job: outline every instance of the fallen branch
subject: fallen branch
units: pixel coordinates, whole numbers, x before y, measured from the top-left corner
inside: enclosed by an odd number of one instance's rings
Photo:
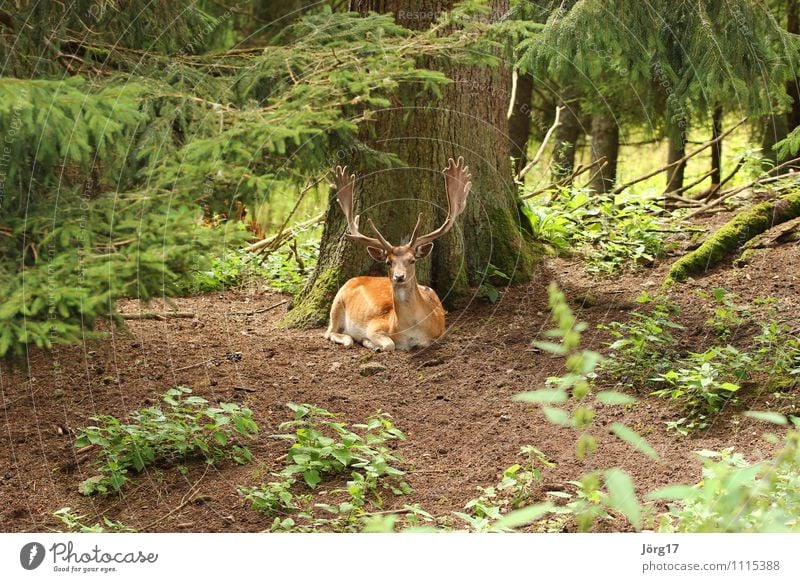
[[[585,167],[580,165],[568,176],[550,184],[543,188],[537,190],[531,193],[520,196],[520,200],[528,199],[553,189],[565,186],[573,182],[575,178],[583,174],[599,164],[602,166],[597,170],[599,171],[608,164],[605,156]]]
[[[556,109],[554,122],[545,135],[535,156],[525,167],[520,170],[516,177],[516,181],[520,182],[525,175],[539,162],[546,146],[556,128],[560,126],[560,117],[561,111],[566,107],[562,106],[557,106]]]
[[[755,186],[771,183],[796,177],[800,174],[800,172],[790,172],[786,174],[777,176],[763,176],[748,183],[721,193],[717,198],[685,216],[683,220],[687,220],[704,213],[717,206],[728,199],[742,192]],[[800,158],[797,158],[786,163],[796,163]],[[779,169],[783,164],[772,169]]]
[[[252,315],[265,312],[270,311],[285,304],[290,301],[287,299],[270,306],[249,311],[227,312],[227,315]]]
[[[706,149],[717,143],[726,137],[745,122],[746,118],[741,120],[731,128],[715,138],[704,143],[700,147],[677,160],[673,162],[618,186],[613,189],[611,193],[617,195],[629,187],[682,164]]]
[[[766,248],[774,247],[783,242],[781,239],[787,235],[800,227],[800,216],[797,217],[771,229],[753,238],[744,245],[743,249]]]
[[[190,365],[174,369],[173,372],[176,372],[183,371],[195,368],[201,366],[205,364],[212,363],[214,359],[208,359],[203,361]]]
[[[779,224],[800,216],[800,193],[792,193],[774,200],[760,203],[736,215],[733,219],[710,236],[700,247],[677,260],[671,267],[664,284],[665,287],[684,280],[691,276],[704,272],[718,264],[727,256],[744,245],[749,240]]]
[[[120,318],[127,320],[164,320],[172,318],[196,318],[196,313],[192,312],[184,312],[172,311],[170,312],[152,312],[130,313],[124,313],[120,314]]]
[[[322,213],[306,221],[296,224],[290,229],[281,231],[278,233],[248,246],[244,248],[244,251],[251,252],[257,252],[268,247],[274,249],[279,247],[282,243],[296,235],[296,231],[305,228],[316,225],[324,219],[326,214]]]

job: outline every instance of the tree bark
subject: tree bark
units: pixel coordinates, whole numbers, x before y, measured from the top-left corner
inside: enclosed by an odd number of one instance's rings
[[[589,186],[598,193],[606,193],[612,189],[616,176],[619,148],[619,127],[611,113],[595,114],[592,119],[591,159],[592,163],[603,157],[607,159],[607,164],[600,172],[596,173]]]
[[[668,164],[675,162],[685,156],[685,134],[681,133],[671,134],[669,135],[668,152]],[[667,171],[667,180],[665,192],[668,193],[679,189],[683,186],[685,169],[685,162],[675,166]]]
[[[721,181],[721,166],[722,144],[722,139],[711,146],[711,187],[714,188],[718,187]],[[723,110],[721,106],[715,106],[712,118],[712,139],[717,139],[722,132],[722,124]]]
[[[561,125],[556,129],[555,136],[552,177],[556,181],[571,174],[574,168],[576,147],[582,132],[580,117],[580,104],[578,91],[570,87],[560,96],[559,105],[564,107],[560,117]]]
[[[786,82],[787,92],[792,99],[792,104],[791,109],[787,112],[786,119],[789,132],[800,125],[800,78],[795,77]],[[787,5],[787,32],[797,35],[800,34],[800,14],[798,14],[798,5],[797,0],[788,0]]]
[[[527,151],[531,130],[531,106],[533,90],[533,78],[531,74],[520,73],[517,80],[517,84],[512,111],[508,123],[509,136],[512,146],[511,154],[515,161],[514,175],[516,175],[527,164]]]
[[[772,167],[778,165],[778,160],[777,153],[774,149],[775,144],[783,139],[788,135],[787,120],[787,116],[780,114],[776,114],[763,119],[763,129],[761,146],[762,148],[761,157],[770,162]],[[778,171],[778,174],[786,173],[789,169],[788,167]]]
[[[523,217],[518,208],[510,161],[511,143],[507,135],[507,110],[509,101],[510,75],[506,68],[459,67],[447,69],[447,73],[454,82],[445,88],[441,100],[432,106],[430,96],[404,93],[401,106],[377,112],[369,135],[363,136],[372,148],[397,155],[407,167],[364,172],[357,159],[348,159],[350,152],[337,152],[335,157],[357,174],[355,212],[362,215],[361,225],[370,217],[387,239],[396,245],[409,238],[419,213],[423,214],[421,231],[433,230],[444,221],[448,209],[442,173],[450,157],[464,156],[472,175],[472,187],[465,210],[450,233],[437,240],[431,258],[419,262],[415,268],[419,282],[433,287],[446,304],[468,292],[469,286],[480,283],[482,273],[490,264],[516,281],[528,279],[532,273],[535,259],[531,243],[522,233]],[[285,325],[303,326],[318,325],[327,320],[330,304],[339,287],[352,277],[365,274],[384,275],[386,266],[374,262],[362,248],[345,239],[346,222],[331,192],[317,267],[308,284],[284,320]],[[431,0],[412,2],[408,0],[360,0],[352,3],[351,8],[360,11],[393,11],[399,24],[412,28],[429,27],[428,15],[436,15],[442,8],[441,3]],[[508,8],[508,0],[496,0],[491,5],[493,18],[499,18]],[[433,63],[420,63],[431,68]]]

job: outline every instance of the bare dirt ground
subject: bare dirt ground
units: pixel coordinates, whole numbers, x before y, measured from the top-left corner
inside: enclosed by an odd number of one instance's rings
[[[450,514],[476,495],[476,487],[494,484],[504,468],[518,461],[519,446],[532,443],[557,464],[546,471],[539,495],[570,487],[565,483],[593,469],[620,466],[632,473],[640,494],[669,483],[699,481],[701,465],[693,450],[734,447],[754,462],[773,452],[760,434],[773,428],[739,415],[748,408],[797,412],[800,396],[798,387],[779,397],[753,387],[744,392],[736,410],[725,410],[709,429],[686,438],[665,431],[665,423],[679,414],[668,402],[645,394],[632,409],[600,407],[593,431],[600,441],[599,453],[582,463],[574,459],[574,434],[546,422],[533,406],[512,401],[513,394],[543,386],[547,376],[563,372],[563,360],[532,348],[531,342],[549,328],[546,287],[553,279],[560,284],[580,319],[591,324],[584,336],[584,347],[603,351],[610,337],[596,325],[627,318],[642,290],[657,293],[668,264],[610,279],[592,280],[578,263],[554,258],[543,264],[532,283],[507,289],[495,306],[474,299],[448,313],[448,334],[434,347],[411,353],[373,354],[362,348],[345,349],[323,340],[322,329],[286,331],[274,328],[287,306],[249,315],[235,314],[271,306],[285,298],[256,288],[175,300],[178,310],[197,313],[194,319],[129,321],[126,329],[111,329],[109,338],[48,352],[32,349],[24,363],[1,363],[0,531],[43,531],[64,528],[51,513],[69,505],[92,523],[105,516],[141,531],[261,531],[273,521],[255,512],[237,492],[238,486],[259,484],[280,468],[287,444],[268,437],[291,415],[286,402],[307,402],[326,408],[348,422],[360,422],[379,409],[388,412],[408,438],[396,447],[415,493],[385,502],[387,509],[415,502],[434,515]],[[185,385],[211,401],[236,401],[251,408],[262,432],[249,446],[255,458],[249,465],[190,463],[186,475],[174,467],[145,470],[120,496],[86,498],[78,493],[78,483],[93,474],[91,462],[76,457],[73,434],[97,414],[123,415],[156,402],[168,388]],[[792,244],[758,251],[751,264],[738,270],[727,265],[673,290],[670,298],[683,308],[678,320],[687,328],[677,337],[683,350],[699,349],[708,340],[710,303],[693,291],[721,287],[738,294],[743,302],[765,297],[777,298],[780,315],[799,328],[800,245]],[[662,457],[656,462],[636,453],[608,433],[606,427],[624,415],[624,422],[645,436]],[[367,361],[380,362],[386,369],[373,376],[362,376],[358,368]],[[138,303],[129,300],[119,305],[123,312],[138,312]],[[157,311],[167,307],[157,302],[140,308]],[[621,522],[604,525],[602,529],[625,529]],[[241,359],[226,357],[238,351]]]

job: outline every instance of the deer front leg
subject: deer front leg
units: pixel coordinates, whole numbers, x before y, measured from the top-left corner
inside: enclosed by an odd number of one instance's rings
[[[370,335],[370,337],[366,338],[361,342],[363,346],[374,351],[395,351],[395,343],[386,333],[375,333]]]

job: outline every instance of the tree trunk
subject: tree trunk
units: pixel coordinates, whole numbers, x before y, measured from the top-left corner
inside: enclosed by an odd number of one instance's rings
[[[789,132],[800,125],[800,78],[796,77],[786,82],[787,92],[792,99],[792,104],[791,109],[787,112],[786,119]],[[798,7],[797,0],[788,0],[787,11],[787,32],[795,35],[800,34],[800,14],[798,14]]]
[[[503,68],[461,67],[446,70],[454,82],[443,90],[442,100],[431,107],[430,95],[404,94],[403,107],[394,107],[378,112],[366,141],[375,149],[396,154],[408,166],[400,169],[382,169],[368,173],[354,160],[336,155],[357,174],[355,212],[363,215],[361,225],[370,217],[391,243],[399,244],[410,236],[419,213],[423,213],[421,231],[433,230],[445,220],[447,206],[442,169],[446,167],[448,158],[463,156],[470,168],[473,184],[465,210],[450,233],[437,240],[431,258],[418,262],[416,269],[418,281],[433,287],[445,303],[468,292],[468,287],[480,283],[482,273],[490,264],[516,281],[529,279],[534,266],[534,254],[521,229],[523,218],[518,208],[510,161],[511,145],[507,135],[507,113],[510,83],[510,73]],[[284,320],[285,325],[317,325],[327,320],[330,304],[339,287],[352,277],[365,274],[384,275],[386,266],[373,262],[364,249],[345,239],[345,221],[331,191],[317,267],[304,291]],[[352,8],[359,11],[393,11],[399,24],[412,28],[427,27],[431,22],[424,19],[442,9],[440,3],[429,0],[420,3],[407,0],[363,0],[353,2]],[[508,1],[492,2],[492,17],[496,19],[507,11]],[[404,15],[413,14],[415,18],[403,19]]]
[[[560,116],[560,125],[556,130],[554,136],[554,161],[552,175],[554,182],[572,173],[574,167],[576,146],[582,132],[580,117],[580,105],[578,92],[571,88],[564,91],[559,100],[559,106],[565,107]]]
[[[721,182],[721,167],[722,141],[720,140],[711,146],[711,188],[716,189]],[[713,112],[712,121],[712,139],[717,139],[722,132],[722,124],[723,110],[721,106],[716,106]]]
[[[669,138],[667,163],[670,164],[675,162],[685,156],[685,134],[681,133],[670,133]],[[685,161],[672,168],[667,171],[667,180],[665,192],[668,193],[680,189],[683,185],[685,169]]]
[[[527,164],[527,151],[531,130],[531,106],[533,90],[533,78],[531,74],[520,73],[518,77],[513,106],[508,122],[508,130],[512,148],[511,154],[515,161],[514,175],[515,175]]]
[[[772,168],[778,164],[778,160],[777,153],[774,148],[774,145],[786,137],[788,133],[787,122],[787,117],[782,114],[777,114],[764,118],[763,123],[763,130],[761,146],[762,148],[761,157],[769,162]],[[785,168],[776,172],[779,174],[785,173],[790,168]]]
[[[595,114],[592,119],[591,159],[592,163],[603,157],[607,158],[607,165],[595,175],[589,185],[592,189],[599,193],[606,193],[611,190],[616,178],[617,165],[619,149],[619,128],[612,114]]]

